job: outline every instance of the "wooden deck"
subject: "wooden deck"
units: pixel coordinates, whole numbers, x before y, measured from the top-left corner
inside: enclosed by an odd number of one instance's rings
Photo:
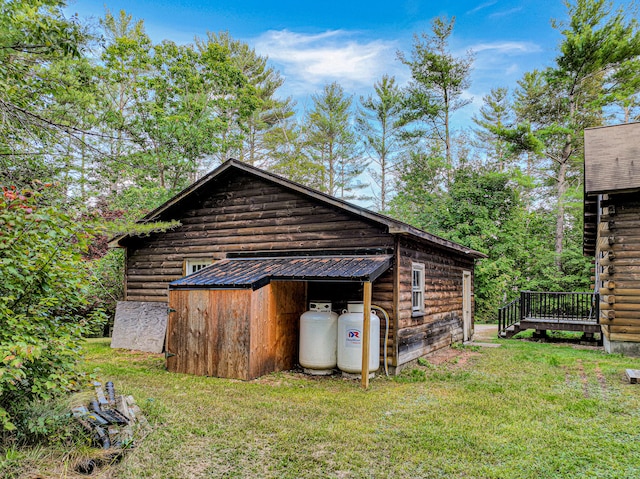
[[[582,332],[588,335],[601,332],[597,314],[598,309],[597,298],[592,293],[536,292],[523,291],[519,298],[501,308],[498,315],[499,319],[498,336],[504,338],[509,338],[522,331],[532,329],[542,336],[547,330],[558,331],[571,331]]]

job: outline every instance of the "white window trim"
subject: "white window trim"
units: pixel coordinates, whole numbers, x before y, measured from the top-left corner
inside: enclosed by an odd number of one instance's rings
[[[412,263],[412,313],[419,313],[424,312],[425,308],[424,306],[425,284],[425,265],[421,263]],[[415,272],[419,272],[419,285],[414,284],[414,278]],[[415,299],[417,294],[417,302]]]
[[[212,260],[208,258],[188,258],[184,260],[184,275],[187,276],[199,271],[212,264]]]

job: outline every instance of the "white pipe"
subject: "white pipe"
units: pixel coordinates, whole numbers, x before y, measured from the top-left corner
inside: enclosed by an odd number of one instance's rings
[[[384,366],[385,374],[388,378],[389,374],[388,372],[387,355],[387,350],[389,331],[389,316],[387,312],[381,307],[372,304],[371,307],[372,309],[376,309],[382,312],[385,318],[385,336],[383,356],[384,358]]]

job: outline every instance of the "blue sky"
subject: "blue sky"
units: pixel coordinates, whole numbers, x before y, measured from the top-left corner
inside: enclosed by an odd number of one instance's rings
[[[397,50],[409,52],[414,34],[429,31],[431,19],[439,15],[456,16],[456,25],[450,48],[456,53],[474,52],[475,58],[471,87],[465,94],[473,99],[472,103],[456,115],[456,124],[465,125],[482,102],[482,98],[492,87],[503,86],[513,87],[525,71],[552,65],[560,35],[550,25],[551,18],[565,19],[566,10],[561,1],[532,0],[422,1],[418,0],[370,1],[280,1],[250,0],[234,1],[107,0],[103,1],[78,0],[70,2],[67,12],[96,20],[104,14],[105,7],[115,13],[122,9],[145,22],[146,31],[154,41],[169,39],[179,43],[191,43],[195,36],[204,37],[207,31],[228,31],[233,37],[247,42],[261,54],[269,57],[272,65],[287,79],[279,95],[293,97],[302,111],[310,104],[310,95],[320,90],[324,84],[337,80],[349,94],[357,96],[369,93],[374,82],[385,73],[394,75],[402,85],[408,79],[408,71],[397,59]]]

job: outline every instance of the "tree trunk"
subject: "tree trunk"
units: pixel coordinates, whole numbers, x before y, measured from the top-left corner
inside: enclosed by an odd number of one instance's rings
[[[561,164],[558,172],[557,193],[557,210],[555,234],[555,264],[560,272],[562,268],[562,257],[564,233],[564,215],[565,211],[564,204],[564,197],[568,187],[566,177],[568,166],[568,156]],[[566,144],[563,150],[563,160],[565,151],[570,149],[570,144]]]

